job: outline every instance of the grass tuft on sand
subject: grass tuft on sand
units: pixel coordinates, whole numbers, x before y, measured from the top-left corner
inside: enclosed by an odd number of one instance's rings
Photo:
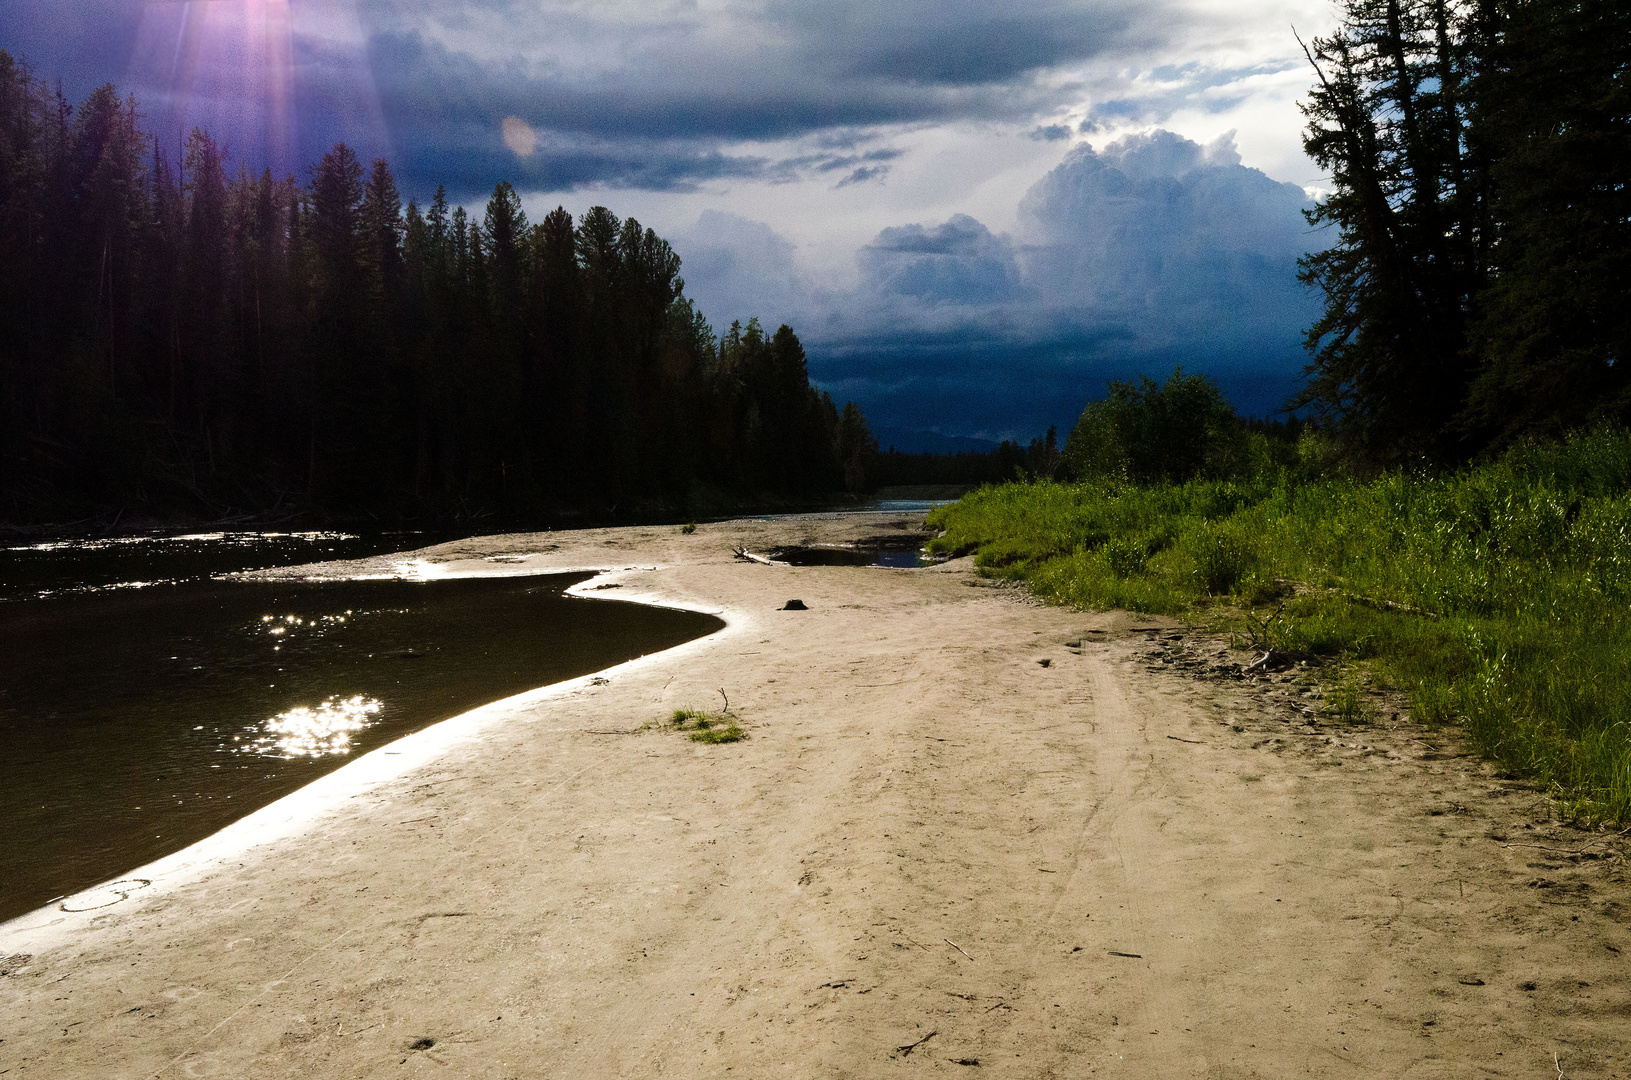
[[[698,709],[675,709],[670,718],[672,729],[687,732],[692,741],[709,744],[731,743],[745,739],[746,734],[734,717],[726,713],[709,713]]]
[[[982,572],[1028,582],[1038,596],[1059,604],[1204,617],[1255,645],[1326,660],[1336,672],[1328,699],[1337,717],[1362,720],[1367,715],[1360,677],[1405,691],[1419,722],[1463,725],[1479,748],[1512,772],[1534,778],[1556,795],[1565,814],[1586,820],[1631,820],[1631,433],[1604,428],[1556,443],[1522,445],[1481,466],[1443,475],[1392,473],[1370,478],[1313,474],[1294,466],[1266,470],[1255,477],[1140,486],[1109,478],[1073,484],[1045,482],[985,487],[931,514],[930,525],[945,532],[929,546],[935,554],[973,554]]]

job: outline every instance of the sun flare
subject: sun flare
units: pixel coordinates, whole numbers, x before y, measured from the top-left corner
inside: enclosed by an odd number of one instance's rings
[[[324,138],[327,132],[300,131],[296,105],[314,92],[313,78],[328,86],[338,77],[344,93],[321,92],[318,97],[336,97],[345,140],[373,152],[389,143],[367,53],[367,36],[351,0],[321,5],[303,5],[284,0],[148,0],[131,54],[128,80],[146,106],[166,121],[162,139],[180,139],[195,126],[203,129],[252,166],[268,166],[278,173],[299,172],[310,149],[301,145],[301,136]]]

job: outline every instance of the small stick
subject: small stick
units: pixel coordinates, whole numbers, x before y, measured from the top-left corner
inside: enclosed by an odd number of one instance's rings
[[[953,942],[948,938],[944,938],[947,944],[951,945],[955,949],[972,961],[975,959],[954,942]]]
[[[1109,954],[1114,956],[1128,958],[1142,958],[1141,954],[1136,954],[1112,950],[1108,950]]]
[[[897,1047],[897,1051],[904,1057],[909,1055],[912,1051],[936,1035],[938,1031],[932,1031],[915,1042],[903,1045]]]
[[[722,687],[718,691],[721,695],[724,702],[724,707],[722,715],[729,715],[730,711],[728,696]]]
[[[1510,842],[1500,845],[1505,848],[1513,848],[1518,847],[1529,848],[1566,857],[1577,857],[1586,853],[1594,842],[1590,842],[1576,849],[1566,849],[1551,847],[1544,845],[1519,842]]]
[[[586,733],[606,735],[629,735],[639,733],[639,729],[620,730],[598,729],[585,729]]]
[[[1201,744],[1200,740],[1187,739],[1171,735],[1167,735],[1166,738],[1177,741],[1194,744]]]

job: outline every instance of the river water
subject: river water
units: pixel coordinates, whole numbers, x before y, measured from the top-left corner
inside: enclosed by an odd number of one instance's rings
[[[587,575],[405,581],[246,581],[214,576],[232,570],[357,556],[430,543],[424,537],[357,537],[315,534],[219,534],[0,548],[0,745],[5,748],[0,800],[0,921],[178,850],[371,749],[475,706],[682,643],[724,625],[712,616],[561,595]]]

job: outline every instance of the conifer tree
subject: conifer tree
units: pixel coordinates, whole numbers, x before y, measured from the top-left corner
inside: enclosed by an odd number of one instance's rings
[[[1631,8],[1614,0],[1508,0],[1489,4],[1474,27],[1481,62],[1472,83],[1475,146],[1491,162],[1489,216],[1498,240],[1494,281],[1475,306],[1470,346],[1479,363],[1463,420],[1480,441],[1498,446],[1527,435],[1552,435],[1593,422],[1631,420],[1631,86],[1627,79],[1627,58],[1631,56]]]
[[[1306,333],[1313,360],[1309,383],[1293,404],[1314,406],[1327,414],[1355,452],[1380,460],[1454,457],[1462,449],[1451,424],[1465,398],[1471,367],[1464,347],[1467,310],[1484,277],[1482,177],[1470,172],[1463,154],[1463,102],[1458,93],[1468,62],[1450,0],[1343,0],[1341,27],[1330,36],[1314,39],[1308,53],[1319,80],[1302,109],[1309,120],[1304,150],[1330,174],[1334,190],[1307,215],[1311,225],[1336,229],[1332,245],[1303,259],[1301,277],[1324,293],[1326,310]]]
[[[384,159],[368,168],[342,143],[311,166],[306,183],[251,171],[201,129],[175,144],[142,133],[136,103],[103,86],[76,109],[0,51],[0,521],[50,520],[139,507],[149,515],[299,510],[348,518],[517,521],[579,509],[603,515],[642,505],[680,506],[696,492],[809,495],[841,486],[837,408],[810,386],[801,343],[785,325],[768,339],[756,318],[719,341],[702,313],[684,296],[679,257],[655,231],[596,206],[578,223],[560,207],[530,228],[513,187],[500,182],[477,221],[438,187],[427,208],[403,198]]]

